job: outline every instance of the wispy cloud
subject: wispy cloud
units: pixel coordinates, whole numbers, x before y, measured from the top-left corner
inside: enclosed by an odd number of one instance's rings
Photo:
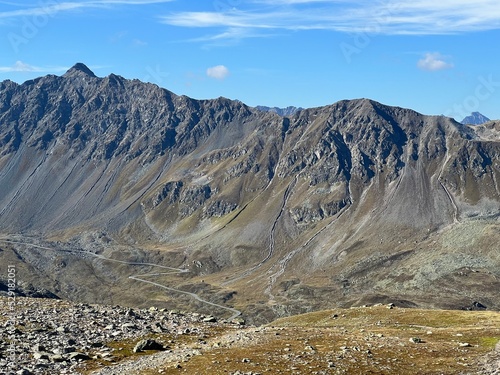
[[[279,5],[290,5],[303,4],[326,3],[351,3],[354,1],[344,0],[254,0],[250,2],[261,4],[272,5],[274,6]]]
[[[420,69],[428,71],[436,71],[449,69],[453,68],[453,64],[445,61],[446,58],[437,52],[433,53],[426,53],[424,57],[417,62],[417,65]]]
[[[50,5],[34,7],[26,8],[10,11],[6,11],[0,12],[0,19],[12,18],[32,16],[51,15],[58,13],[58,12],[72,10],[84,7],[84,3],[70,3],[64,2]]]
[[[213,78],[220,80],[222,80],[226,78],[230,73],[228,68],[223,65],[216,65],[218,66],[211,67],[207,69],[206,73],[208,77]]]
[[[4,11],[0,12],[0,19],[16,18],[21,17],[46,15],[47,16],[51,16],[61,12],[81,9],[90,8],[104,7],[116,5],[142,5],[162,3],[170,2],[176,0],[92,0],[88,1],[77,1],[73,2],[69,1],[61,2],[49,2],[45,5],[41,5],[33,7],[29,7],[8,11]]]
[[[21,72],[63,72],[69,69],[66,67],[41,67],[28,64],[21,61],[17,61],[11,66],[0,66],[0,73]]]
[[[270,13],[266,14],[262,13],[251,13],[235,10],[228,13],[210,12],[182,12],[162,17],[163,21],[168,24],[176,26],[192,27],[196,27],[200,28],[205,27],[225,27],[254,28],[273,28],[277,26],[275,24],[278,20],[272,18],[278,14],[274,13]],[[279,18],[283,18],[282,14]]]
[[[95,1],[91,1],[91,2],[99,4],[99,3],[113,5],[111,4],[132,5],[143,5],[152,4],[165,3],[174,1],[176,0],[97,0]]]
[[[127,36],[127,31],[118,31],[111,35],[108,39],[110,43],[117,43]]]
[[[136,47],[143,47],[148,45],[148,43],[147,42],[137,38],[134,38],[132,41],[132,45]]]
[[[170,25],[182,27],[220,29],[213,32],[212,36],[219,38],[244,38],[248,35],[256,36],[256,30],[305,30],[312,29],[329,30],[349,33],[356,32],[376,33],[394,35],[408,34],[425,35],[450,34],[500,29],[500,8],[497,0],[415,0],[411,2],[404,0],[387,0],[383,2],[374,2],[366,0],[347,1],[343,0],[252,0],[239,7],[223,12],[182,12],[172,13],[161,17],[161,21]]]
[[[200,37],[186,40],[182,42],[199,42],[204,43],[204,46],[209,48],[212,47],[231,46],[243,39],[254,38],[263,38],[275,35],[278,33],[272,31],[266,32],[256,29],[249,28],[245,28],[231,27],[232,28],[223,29],[220,33],[212,34],[206,34]]]

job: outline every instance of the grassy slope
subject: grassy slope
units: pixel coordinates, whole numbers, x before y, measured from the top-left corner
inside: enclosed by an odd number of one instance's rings
[[[143,372],[145,374],[161,373],[166,374],[212,374],[236,372],[270,374],[282,373],[293,374],[454,374],[462,373],[475,374],[481,373],[483,357],[493,350],[500,337],[500,313],[487,311],[477,312],[388,308],[384,305],[372,307],[330,310],[280,319],[265,327],[247,329],[236,333],[232,332],[210,340],[209,346],[178,368],[177,364],[169,364],[161,368]],[[420,343],[409,342],[413,338],[421,339]],[[468,342],[468,347],[460,346]]]

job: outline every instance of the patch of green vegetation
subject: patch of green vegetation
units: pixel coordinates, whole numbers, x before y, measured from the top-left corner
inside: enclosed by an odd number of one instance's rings
[[[500,336],[496,336],[492,337],[487,336],[485,337],[481,337],[479,341],[480,342],[480,346],[486,348],[490,349],[494,349],[498,342],[499,344],[500,340]]]

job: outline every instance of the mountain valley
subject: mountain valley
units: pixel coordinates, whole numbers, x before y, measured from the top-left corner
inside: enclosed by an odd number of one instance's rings
[[[180,308],[229,318],[237,309],[249,323],[266,323],[280,317],[317,310],[393,302],[402,307],[500,310],[500,121],[469,127],[444,116],[425,116],[412,110],[387,106],[368,99],[341,101],[325,107],[302,109],[286,116],[259,110],[225,98],[195,100],[146,83],[113,75],[98,77],[83,64],[77,64],[62,76],[49,75],[20,84],[9,81],[0,82],[0,263],[15,264],[20,295],[64,298],[78,302],[116,304],[138,307]],[[6,275],[0,276],[0,289],[7,290]]]

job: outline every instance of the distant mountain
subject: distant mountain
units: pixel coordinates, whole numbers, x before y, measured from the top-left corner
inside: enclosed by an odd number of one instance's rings
[[[490,119],[478,112],[474,112],[469,116],[465,117],[461,122],[462,124],[467,125],[481,125],[485,123],[490,121]]]
[[[260,111],[269,112],[275,113],[281,116],[289,116],[293,115],[297,112],[303,110],[303,109],[304,108],[300,107],[289,106],[285,108],[273,107],[261,106],[257,106],[256,109]]]
[[[14,264],[26,290],[47,290],[65,299],[147,306],[153,301],[198,310],[192,292],[216,304],[234,306],[253,319],[272,320],[275,316],[336,306],[345,306],[386,301],[408,306],[459,308],[470,306],[474,300],[490,308],[500,308],[500,258],[498,254],[500,239],[500,122],[470,127],[443,116],[426,116],[409,109],[387,106],[368,99],[346,100],[322,107],[301,110],[284,118],[229,99],[194,100],[151,84],[114,75],[98,78],[85,66],[79,63],[62,76],[49,75],[20,83],[0,81],[0,264]],[[127,278],[134,274],[149,274],[150,285]],[[153,285],[158,278],[174,289],[159,289]],[[149,268],[139,262],[160,264],[172,270]],[[7,285],[6,272],[0,275],[0,285]]]

